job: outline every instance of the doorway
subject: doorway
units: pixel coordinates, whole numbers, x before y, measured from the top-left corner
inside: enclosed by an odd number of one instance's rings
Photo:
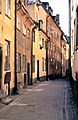
[[[39,81],[40,80],[39,77],[39,60],[37,60],[37,80]]]
[[[2,78],[2,47],[0,45],[0,90],[1,90]]]
[[[27,75],[28,81],[28,85],[30,85],[30,63],[27,63]]]

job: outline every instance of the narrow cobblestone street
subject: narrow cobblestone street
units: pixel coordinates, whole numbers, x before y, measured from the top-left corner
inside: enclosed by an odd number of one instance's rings
[[[58,79],[60,80],[56,80],[45,82],[47,81],[39,83],[38,85],[31,88],[32,87],[27,88],[22,95],[21,95],[15,100],[10,104],[3,107],[0,111],[0,120],[70,120],[74,120],[72,116],[72,119],[71,118],[72,110],[70,115],[69,113],[69,103],[67,102],[71,101],[67,99],[71,99],[68,96],[68,90],[70,89],[69,82],[66,80],[61,79],[63,80]]]

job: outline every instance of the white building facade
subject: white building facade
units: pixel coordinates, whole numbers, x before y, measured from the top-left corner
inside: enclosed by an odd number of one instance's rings
[[[70,22],[70,37],[71,41],[70,44],[71,50],[70,48],[71,53],[70,58],[71,56],[70,60],[71,58],[71,66],[72,76],[74,80],[78,79],[78,0],[69,0],[69,8],[70,12],[69,10],[70,14],[69,12]]]

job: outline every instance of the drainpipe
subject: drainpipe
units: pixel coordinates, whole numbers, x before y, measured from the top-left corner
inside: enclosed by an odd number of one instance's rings
[[[34,26],[32,29],[32,34],[31,47],[31,78],[30,85],[34,84],[33,83],[33,79],[32,77],[33,71],[33,58],[32,60],[33,54],[33,33],[35,29],[37,29],[38,26]]]
[[[46,81],[48,81],[48,42],[50,42],[50,37],[49,40],[47,38],[46,45]],[[48,15],[46,19],[46,33],[48,37],[47,25],[47,20],[50,15]]]
[[[16,0],[15,1],[15,25],[14,29],[15,33],[14,38],[14,87],[12,92],[13,96],[15,94],[20,94],[18,93],[17,84],[17,78],[16,65]]]
[[[46,42],[46,81],[48,81],[48,42]]]
[[[71,84],[72,82],[72,75],[71,62],[71,0],[69,0],[69,37],[70,35],[69,40],[69,78]]]

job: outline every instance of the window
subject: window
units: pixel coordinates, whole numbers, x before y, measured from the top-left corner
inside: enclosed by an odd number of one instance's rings
[[[20,19],[18,14],[17,17],[17,27],[20,31]]]
[[[27,0],[23,0],[24,5],[28,4],[27,3]]]
[[[39,45],[42,45],[42,42],[41,35],[39,35]]]
[[[33,55],[32,58],[32,64],[33,62],[32,67],[32,72],[35,72],[35,55]]]
[[[32,35],[33,33],[33,42],[35,42],[35,31],[33,31]]]
[[[10,70],[10,42],[6,40],[5,41],[5,70]]]
[[[10,17],[11,15],[11,0],[6,0],[6,15]]]
[[[27,38],[30,38],[30,30],[31,29],[27,28]]]
[[[55,53],[55,45],[53,43],[53,50]]]
[[[22,68],[23,72],[26,72],[26,57],[27,56],[23,55],[22,60]]]
[[[19,53],[17,53],[16,58],[17,65],[16,66],[16,70],[17,72],[21,72],[21,54]]]
[[[44,38],[42,38],[42,45],[44,48]]]
[[[76,47],[78,50],[78,9],[77,7],[76,17],[77,21],[76,30]]]
[[[45,60],[45,72],[46,70],[46,58]]]
[[[41,20],[39,20],[39,29],[43,29],[43,21]]]
[[[45,50],[46,48],[46,44],[47,44],[45,40]]]
[[[51,50],[53,50],[53,45],[51,41]]]
[[[38,21],[38,13],[36,11],[36,21]]]
[[[42,58],[42,71],[44,71],[44,58]]]
[[[23,24],[23,34],[26,35],[26,25]]]
[[[2,0],[0,0],[0,12],[1,14],[2,6]]]

